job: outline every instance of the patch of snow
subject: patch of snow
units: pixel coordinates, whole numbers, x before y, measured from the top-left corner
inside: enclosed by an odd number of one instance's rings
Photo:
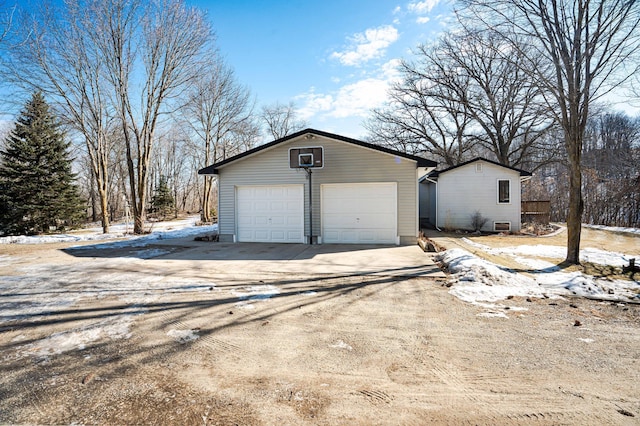
[[[196,330],[180,330],[172,329],[167,332],[168,336],[174,339],[180,343],[186,343],[197,339],[200,337]]]
[[[462,238],[464,242],[472,247],[480,249],[488,253],[496,255],[508,255],[514,257],[518,256],[531,257],[538,257],[556,259],[564,259],[566,256],[566,247],[540,244],[538,245],[523,245],[512,247],[493,248],[486,245],[475,242],[467,238]],[[580,250],[580,260],[586,262],[603,265],[619,266],[619,267],[628,265],[629,259],[636,256],[592,248],[588,247]],[[530,261],[538,261],[533,259]]]
[[[131,337],[131,328],[136,316],[147,312],[144,304],[154,302],[168,293],[207,292],[216,289],[215,284],[200,278],[182,278],[178,281],[161,273],[151,273],[143,266],[143,259],[148,259],[168,253],[162,250],[150,249],[139,251],[133,258],[97,259],[93,262],[72,264],[47,264],[46,260],[40,265],[21,266],[11,269],[10,275],[0,275],[0,290],[3,296],[0,300],[0,324],[12,321],[31,321],[63,313],[82,300],[115,298],[128,307],[114,308],[113,315],[79,326],[70,325],[68,329],[19,347],[16,357],[33,356],[46,358],[73,350],[81,350],[95,341],[125,339]],[[186,220],[157,223],[153,225],[153,234],[136,237],[127,235],[125,240],[94,245],[90,248],[131,247],[146,247],[159,239],[180,238],[215,231],[218,225],[196,227],[197,216]],[[0,239],[0,244],[20,243],[33,244],[67,241],[92,241],[120,237],[121,234],[101,234],[101,227],[75,235],[63,235],[28,237],[4,237]],[[0,255],[0,268],[11,266],[12,257]],[[262,291],[254,295],[276,294],[274,289]],[[23,335],[17,335],[12,341],[19,342],[28,339]],[[176,337],[191,339],[190,334]],[[96,274],[99,270],[109,271],[105,274]],[[95,279],[87,278],[95,274],[101,278]],[[121,229],[114,225],[112,232]]]
[[[241,289],[232,291],[235,296],[242,300],[265,300],[269,299],[273,296],[280,293],[280,290],[276,286],[270,285],[256,285],[243,287]]]
[[[52,355],[56,355],[74,350],[84,350],[88,344],[105,338],[112,340],[123,339],[127,339],[131,337],[130,328],[134,320],[135,314],[123,314],[114,316],[98,322],[86,326],[57,333],[45,338],[19,348],[17,352],[21,357],[28,356],[35,356],[41,358],[48,358]]]
[[[640,229],[638,228],[620,227],[613,227],[601,225],[582,224],[583,227],[609,231],[623,233],[628,233],[640,235]]]
[[[449,249],[439,255],[439,260],[444,263],[452,274],[453,284],[449,292],[464,301],[488,308],[483,302],[493,302],[506,299],[510,296],[544,297],[577,296],[615,301],[640,300],[640,282],[635,281],[600,279],[577,272],[562,272],[553,264],[535,259],[516,257],[519,262],[531,267],[532,279],[511,269],[501,267],[478,257],[462,249]],[[502,249],[494,249],[474,243],[474,247],[489,251],[493,253]],[[520,246],[530,253],[540,254],[540,249],[531,250],[529,246]],[[609,254],[608,261],[620,254]]]
[[[329,345],[329,347],[339,349],[345,349],[352,352],[353,348],[342,340],[340,340],[336,343],[331,345]]]
[[[498,312],[500,311],[496,312],[485,312],[477,314],[477,316],[481,317],[492,318],[504,318],[508,319],[509,317],[503,312]]]
[[[0,237],[0,244],[38,244],[57,243],[70,242],[93,241],[97,241],[124,237],[124,234],[120,233],[98,234],[89,233],[85,234],[80,234],[76,235],[68,234],[59,234],[35,236],[14,236]]]
[[[578,338],[578,340],[579,340],[586,343],[593,343],[594,341],[594,339],[588,338]]]
[[[133,257],[143,259],[150,259],[168,254],[171,252],[167,250],[157,249],[146,249],[148,250],[143,250],[135,252],[135,255],[129,256],[127,257]]]
[[[315,291],[306,291],[302,293],[300,293],[304,296],[312,296],[317,294],[317,292]]]
[[[458,282],[450,288],[450,293],[462,300],[470,303],[487,302],[493,302],[506,299],[510,296],[535,297],[543,297],[547,292],[537,284],[535,280],[514,272],[506,268],[502,268],[490,262],[484,260],[462,249],[449,249],[441,254],[439,258],[448,268],[453,275],[453,279]]]
[[[48,312],[57,311],[72,306],[83,296],[83,292],[66,289],[63,280],[52,277],[48,283],[46,278],[14,276],[5,276],[0,279],[3,296],[0,300],[0,324],[4,322],[28,317],[44,315]]]
[[[250,310],[255,309],[255,306],[252,304],[246,301],[241,301],[234,304],[237,308]]]
[[[0,244],[39,244],[69,242],[79,242],[109,240],[116,238],[124,238],[120,241],[89,246],[79,246],[74,248],[109,248],[132,247],[142,247],[154,241],[188,237],[217,231],[219,225],[215,224],[206,226],[194,226],[199,220],[199,216],[193,216],[181,220],[147,223],[147,227],[151,232],[145,235],[138,236],[124,233],[132,230],[132,226],[118,225],[111,225],[109,234],[103,234],[101,227],[90,228],[75,233],[32,236],[16,236],[0,237]]]
[[[557,265],[553,263],[543,260],[532,258],[518,256],[514,256],[514,260],[515,260],[520,264],[534,271],[538,271],[551,272],[560,271],[561,268]]]

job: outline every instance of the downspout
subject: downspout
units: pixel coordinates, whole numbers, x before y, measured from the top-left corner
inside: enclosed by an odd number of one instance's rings
[[[427,177],[424,178],[429,182],[434,184],[436,193],[435,194],[435,221],[434,225],[436,229],[440,232],[442,232],[442,230],[438,227],[437,223],[438,205],[438,188],[437,181],[435,181]]]

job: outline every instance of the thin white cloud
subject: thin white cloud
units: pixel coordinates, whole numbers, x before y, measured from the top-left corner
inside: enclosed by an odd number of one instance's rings
[[[436,6],[437,6],[440,0],[425,0],[425,1],[409,3],[407,7],[409,11],[419,15],[423,15],[429,13]]]
[[[341,52],[333,52],[331,57],[340,61],[343,65],[352,66],[358,66],[372,59],[382,57],[386,51],[386,48],[397,40],[399,36],[397,29],[391,25],[381,26],[382,27],[368,29],[363,33],[357,33],[351,39],[351,45],[345,50]]]
[[[419,24],[425,24],[429,22],[430,20],[430,18],[426,16],[421,16],[416,19],[416,22]]]
[[[309,91],[295,97],[294,100],[296,104],[301,106],[296,111],[299,117],[304,120],[308,120],[314,116],[328,112],[333,108],[334,98],[331,94],[317,94],[314,87],[311,87]]]
[[[357,117],[362,118],[367,117],[373,108],[381,106],[387,99],[387,93],[391,84],[399,79],[398,69],[399,60],[395,59],[386,63],[381,67],[376,75],[363,78],[355,82],[343,86],[335,92],[324,94],[315,93],[315,88],[294,98],[296,104],[301,105],[297,112],[302,119],[309,120],[313,118],[321,119],[326,118],[342,118]]]
[[[367,116],[371,109],[382,104],[387,96],[388,83],[384,80],[375,78],[368,78],[340,88],[333,105],[333,110],[329,112],[330,117],[343,118],[354,116],[363,117]]]

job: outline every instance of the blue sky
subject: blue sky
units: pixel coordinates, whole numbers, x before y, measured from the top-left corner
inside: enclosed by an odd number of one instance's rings
[[[257,112],[262,105],[295,103],[299,118],[305,119],[310,127],[356,138],[363,138],[367,134],[362,124],[372,108],[380,105],[384,102],[389,84],[398,78],[397,66],[401,58],[410,58],[412,49],[418,45],[435,39],[452,19],[452,0],[403,0],[396,2],[381,0],[325,0],[321,1],[281,0],[260,1],[238,0],[186,0],[187,4],[205,9],[217,36],[217,46],[229,65],[233,68],[240,83],[250,89],[257,102]],[[18,0],[19,5],[27,8],[35,0]],[[4,103],[0,111],[8,112]]]
[[[446,28],[446,23],[451,20],[452,6],[448,0],[436,0],[393,2],[381,0],[265,1],[231,0],[221,1],[189,0],[190,4],[206,9],[217,35],[217,44],[229,65],[233,67],[240,83],[250,88],[259,105],[294,102],[299,116],[307,121],[310,127],[358,138],[367,134],[362,124],[371,108],[379,105],[384,101],[389,83],[397,77],[396,67],[400,58],[410,58],[410,51],[419,44],[433,39]]]

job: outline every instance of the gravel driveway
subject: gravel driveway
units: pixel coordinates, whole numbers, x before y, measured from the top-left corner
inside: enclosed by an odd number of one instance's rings
[[[199,243],[184,241],[158,242],[151,246],[107,249],[40,246],[18,256],[0,256],[1,313],[0,318],[0,423],[37,424],[363,424],[639,424],[640,414],[640,312],[637,306],[580,300],[510,299],[501,316],[491,317],[480,307],[462,302],[450,295],[445,280],[428,256],[415,247],[282,246]]]

